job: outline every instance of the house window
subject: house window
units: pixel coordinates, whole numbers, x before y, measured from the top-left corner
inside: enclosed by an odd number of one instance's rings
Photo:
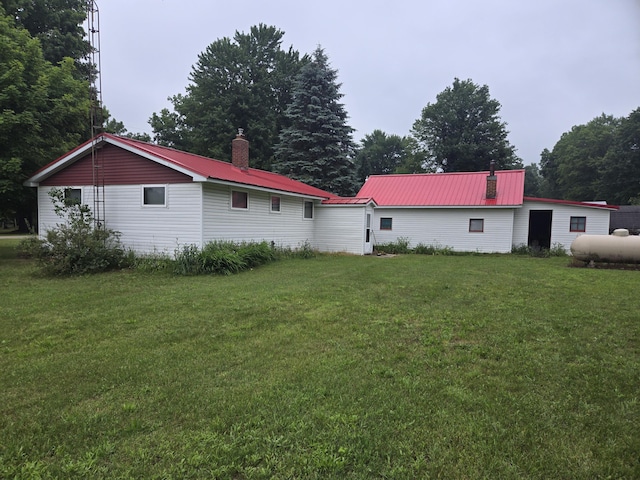
[[[143,205],[148,206],[166,206],[166,186],[143,186]]]
[[[313,214],[314,206],[312,201],[305,201],[304,204],[304,211],[303,215],[304,219],[313,219]]]
[[[469,232],[480,232],[480,233],[484,231],[484,219],[470,219],[469,224]]]
[[[232,196],[231,203],[231,207],[235,209],[248,209],[248,193],[239,191],[232,191],[231,196]]]
[[[392,218],[380,218],[380,230],[392,230]]]
[[[281,210],[281,197],[277,196],[271,196],[271,212],[279,213]]]
[[[78,188],[66,188],[64,191],[64,197],[65,203],[69,205],[74,204],[78,204],[78,205],[82,203],[82,189]]]
[[[586,217],[580,216],[571,216],[570,219],[570,232],[585,232],[586,230]]]

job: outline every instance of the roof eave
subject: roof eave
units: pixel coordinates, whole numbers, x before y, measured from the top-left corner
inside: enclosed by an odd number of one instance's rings
[[[119,141],[115,138],[107,137],[106,142],[142,157],[177,171],[183,174],[191,177],[194,182],[205,182],[209,178],[205,176],[181,166],[177,163],[166,160],[156,155],[147,152],[141,149],[131,146]]]
[[[24,182],[24,186],[34,187],[38,187],[41,182],[52,175],[66,168],[71,164],[83,157],[95,147],[100,147],[107,143],[172,169],[192,178],[193,182],[205,182],[209,178],[186,168],[140,149],[129,145],[108,134],[102,134],[90,140],[46,166]]]
[[[47,165],[37,172],[23,183],[23,185],[31,187],[38,187],[41,182],[50,176],[65,168],[70,164],[81,158],[96,145],[98,145],[104,142],[104,136],[95,137],[80,146]]]
[[[272,188],[257,186],[253,184],[229,181],[225,180],[217,179],[209,177],[205,180],[209,183],[224,185],[235,187],[244,188],[261,191],[269,193],[284,194],[305,198],[320,200],[326,199],[331,197],[319,196],[286,190],[281,190]]]

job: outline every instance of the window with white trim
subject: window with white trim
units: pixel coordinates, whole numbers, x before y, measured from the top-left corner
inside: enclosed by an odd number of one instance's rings
[[[143,206],[153,206],[162,207],[166,206],[166,193],[167,188],[166,185],[142,185],[142,202]]]
[[[64,188],[64,199],[66,204],[78,204],[78,205],[82,204],[82,188]]]
[[[248,192],[238,191],[232,190],[231,195],[231,208],[235,209],[239,209],[248,210]]]
[[[306,219],[313,219],[314,210],[314,206],[313,201],[304,201],[304,209],[303,218]]]
[[[273,195],[275,196],[271,196],[271,206],[270,211],[274,213],[280,213],[281,209],[281,196],[277,196]]]
[[[484,230],[484,219],[470,219],[469,224],[469,232],[482,233]]]

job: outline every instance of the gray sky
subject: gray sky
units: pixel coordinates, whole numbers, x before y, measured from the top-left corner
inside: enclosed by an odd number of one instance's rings
[[[263,23],[284,30],[283,49],[292,46],[303,55],[322,45],[333,68],[337,69],[343,100],[357,141],[377,128],[389,134],[407,135],[424,106],[436,101],[436,95],[452,84],[455,77],[489,87],[490,95],[502,105],[500,115],[510,133],[508,138],[525,164],[538,162],[543,148],[552,149],[562,134],[575,125],[584,124],[602,113],[625,117],[640,104],[640,0],[326,0],[322,2],[305,2],[301,0],[251,0],[232,2],[209,0],[99,0],[103,100],[113,116],[133,132],[152,132],[147,122],[152,113],[171,106],[166,97],[185,92],[192,67],[206,47],[221,37],[233,37],[235,31],[248,32],[251,26]]]

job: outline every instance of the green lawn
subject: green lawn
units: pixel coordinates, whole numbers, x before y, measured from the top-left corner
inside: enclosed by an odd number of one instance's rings
[[[0,240],[0,478],[434,478],[549,479],[640,478],[640,272],[568,268],[568,258],[541,259],[516,256],[400,256],[391,258],[336,256],[281,261],[234,276],[179,277],[130,271],[75,278],[41,278],[30,261],[13,259],[12,240]]]

